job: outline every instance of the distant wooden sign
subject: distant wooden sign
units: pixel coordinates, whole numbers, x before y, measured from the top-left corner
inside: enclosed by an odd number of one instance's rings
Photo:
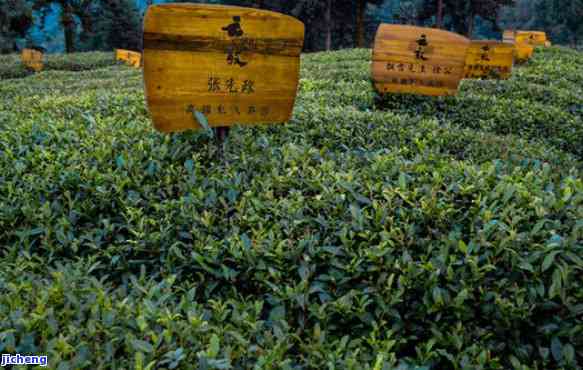
[[[23,49],[21,55],[21,60],[24,65],[29,69],[33,70],[36,72],[42,71],[43,67],[43,53],[37,50],[33,49]]]
[[[534,52],[534,46],[529,43],[524,41],[524,37],[518,38],[518,31],[506,30],[503,34],[503,41],[506,43],[512,43],[515,47],[514,58],[517,63],[523,63],[529,60],[532,56]]]
[[[456,94],[460,80],[463,79],[466,55],[470,40],[457,34],[441,30],[402,25],[394,25],[382,24],[378,29],[375,40],[372,61],[372,76],[375,87],[379,93],[405,93],[435,96]]]
[[[515,46],[515,59],[517,63],[523,63],[529,60],[532,56],[534,52],[534,46],[524,43],[518,43],[518,42],[514,44]]]
[[[142,57],[141,53],[133,51],[122,49],[116,49],[116,60],[124,61],[127,64],[136,68],[140,68],[142,64]]]
[[[494,41],[472,41],[467,52],[465,68],[465,78],[476,79],[508,79],[511,75],[514,59],[515,46],[513,44]]]
[[[515,35],[516,43],[525,43],[534,46],[545,46],[548,40],[545,32],[539,31],[522,31],[518,30]]]
[[[300,54],[303,46],[304,34],[304,24],[294,18],[278,13],[250,8],[228,6],[189,4],[162,4],[149,7],[144,20],[144,76],[147,104],[156,129],[163,132],[180,131],[202,127],[194,118],[194,113],[203,114],[211,127],[226,127],[236,124],[280,123],[289,120],[293,108],[299,81]]]

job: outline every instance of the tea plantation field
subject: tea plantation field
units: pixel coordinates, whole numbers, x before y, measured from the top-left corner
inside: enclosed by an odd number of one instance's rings
[[[541,50],[508,81],[463,81],[458,97],[438,98],[399,96],[377,100],[369,80],[370,49],[303,55],[300,88],[293,119],[285,125],[232,129],[223,161],[216,158],[214,143],[206,133],[160,134],[153,130],[144,102],[141,71],[113,63],[111,52],[50,57],[46,71],[30,76],[13,56],[0,59],[0,353],[47,354],[52,369],[581,369],[583,360],[583,53],[557,47]]]

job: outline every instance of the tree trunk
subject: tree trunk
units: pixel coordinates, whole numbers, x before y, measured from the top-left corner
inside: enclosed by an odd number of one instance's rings
[[[73,17],[73,12],[71,7],[68,3],[63,6],[62,24],[64,29],[65,49],[66,53],[70,53],[74,52],[75,23]]]
[[[325,18],[326,28],[326,50],[331,50],[332,46],[332,19],[331,15],[332,7],[332,0],[328,0],[327,3],[326,14]]]
[[[437,11],[436,22],[436,26],[437,28],[442,29],[443,27],[443,0],[438,0]]]
[[[365,47],[365,40],[364,19],[366,8],[366,0],[358,0],[358,4],[356,26],[356,47],[361,48]]]
[[[470,14],[468,21],[467,37],[471,39],[472,35],[474,30],[475,16],[474,14]]]

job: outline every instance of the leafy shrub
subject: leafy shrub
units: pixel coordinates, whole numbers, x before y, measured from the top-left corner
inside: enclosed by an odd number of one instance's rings
[[[162,135],[152,130],[144,102],[140,71],[120,66],[77,72],[49,70],[26,78],[9,80],[0,86],[0,308],[0,352],[40,352],[48,354],[52,366],[62,368],[269,368],[528,369],[579,368],[583,361],[583,196],[579,76],[569,75],[580,70],[582,54],[558,48],[541,50],[508,81],[465,81],[457,98],[394,96],[378,101],[369,81],[368,49],[303,55],[300,89],[293,120],[287,125],[233,128],[223,162],[216,157],[214,143],[201,133]],[[556,76],[552,84],[544,74]]]
[[[91,70],[116,64],[115,58],[113,53],[99,52],[86,52],[82,53],[62,54],[45,54],[43,71],[78,71]],[[20,78],[32,75],[35,73],[26,69],[20,61],[20,55],[14,54],[8,55],[0,55],[0,79]]]

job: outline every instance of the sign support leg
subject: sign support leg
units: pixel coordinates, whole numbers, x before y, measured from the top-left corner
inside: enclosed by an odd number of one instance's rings
[[[224,158],[224,149],[226,144],[225,143],[229,133],[230,129],[230,127],[217,127],[213,129],[217,144],[219,157],[222,159]]]

